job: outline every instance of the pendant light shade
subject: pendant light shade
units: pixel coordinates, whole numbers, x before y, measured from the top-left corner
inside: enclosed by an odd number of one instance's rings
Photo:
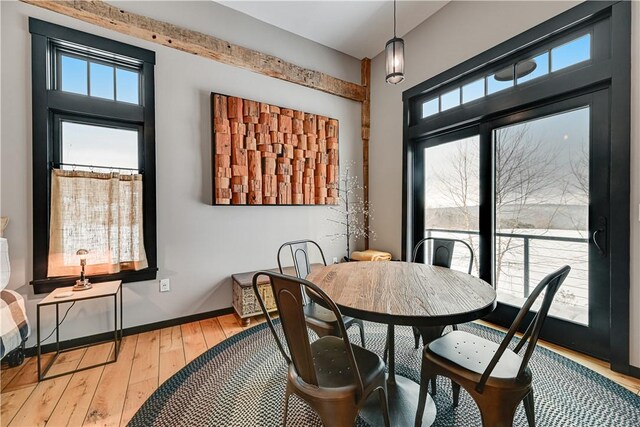
[[[385,50],[386,62],[386,82],[392,84],[398,84],[404,80],[404,40],[400,38],[395,37],[387,42]]]
[[[392,84],[398,84],[404,80],[404,69],[405,65],[404,56],[404,39],[396,37],[396,0],[394,0],[394,14],[393,18],[394,28],[394,33],[393,38],[388,41],[385,47],[386,69],[386,82]]]

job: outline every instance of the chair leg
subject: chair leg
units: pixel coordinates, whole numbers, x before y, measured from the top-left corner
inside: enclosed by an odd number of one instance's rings
[[[451,382],[452,386],[453,402],[453,406],[456,407],[458,406],[459,402],[460,389],[460,385],[456,383],[452,380]]]
[[[430,380],[431,386],[431,393],[434,397],[436,395],[437,389],[436,384],[437,376],[434,375]]]
[[[415,345],[415,349],[418,349],[420,345],[420,332],[418,328],[414,327],[413,326],[413,330]]]
[[[287,386],[287,390],[285,392],[284,414],[283,421],[283,427],[286,427],[287,423],[288,414],[289,398],[291,393],[289,391]]]
[[[424,357],[422,359],[421,376],[419,396],[418,400],[418,404],[415,421],[415,427],[421,427],[426,403],[429,382],[433,375],[429,372],[428,367],[428,363]]]
[[[366,348],[365,340],[364,323],[365,322],[360,321],[356,324],[358,324],[360,332],[361,343],[363,348]]]
[[[348,427],[353,427],[356,421],[358,414],[358,408],[352,403],[346,404],[331,405],[324,405],[315,408],[321,420],[323,426]]]
[[[524,397],[523,402],[525,411],[528,424],[529,427],[535,427],[534,394],[533,389]]]
[[[484,395],[485,399],[480,400],[476,400],[481,414],[483,427],[513,427],[513,421],[517,404],[520,402],[514,402],[507,398],[500,400],[499,404],[496,404],[496,399]]]
[[[379,388],[378,391],[384,421],[385,425],[385,427],[390,427],[390,421],[388,407],[387,396],[385,391],[384,388]]]

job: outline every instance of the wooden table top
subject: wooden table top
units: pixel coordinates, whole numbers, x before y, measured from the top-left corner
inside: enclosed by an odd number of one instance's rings
[[[115,295],[119,290],[122,284],[120,280],[105,282],[97,283],[92,283],[92,288],[81,291],[73,291],[71,287],[61,287],[55,289],[36,305],[45,305],[83,300]],[[68,296],[62,296],[66,294],[71,294]]]
[[[496,307],[496,292],[491,286],[477,277],[446,268],[417,263],[397,262],[377,262],[351,262],[330,265],[313,271],[307,279],[321,288],[334,300],[344,315],[382,323],[415,326],[438,326],[468,322],[482,317],[490,313]]]

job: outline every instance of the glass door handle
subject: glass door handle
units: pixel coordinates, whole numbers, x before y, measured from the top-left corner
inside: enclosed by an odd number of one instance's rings
[[[606,254],[606,218],[601,216],[598,220],[598,228],[594,232],[592,236],[592,240],[594,244],[598,250],[599,254],[604,257]],[[602,247],[598,241],[598,234],[603,233],[605,237],[604,245]]]

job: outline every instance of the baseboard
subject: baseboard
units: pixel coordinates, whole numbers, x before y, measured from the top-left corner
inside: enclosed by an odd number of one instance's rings
[[[231,307],[221,309],[157,322],[126,328],[122,331],[124,336],[128,336],[155,330],[179,325],[223,315],[234,313],[234,309]],[[106,332],[85,337],[77,338],[60,342],[60,350],[112,340],[114,336],[114,332]],[[42,345],[41,350],[43,354],[46,353],[56,351],[56,347],[55,343]],[[33,346],[25,349],[25,355],[29,357],[37,355],[37,347]]]

